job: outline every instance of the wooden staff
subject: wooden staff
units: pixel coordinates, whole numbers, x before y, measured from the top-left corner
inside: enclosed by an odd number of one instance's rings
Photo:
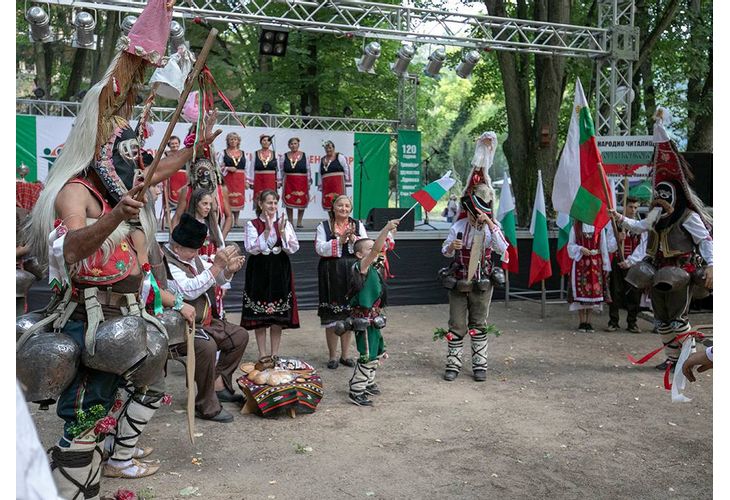
[[[629,183],[628,174],[625,170],[624,181],[623,206],[623,213],[625,214],[628,199]],[[621,241],[620,248],[620,253],[623,257],[624,253],[625,243],[625,239]]]
[[[545,279],[541,280],[541,318],[545,319],[546,315],[546,298]]]
[[[607,184],[607,179],[605,171],[601,162],[598,163],[601,173],[601,182],[604,194],[605,198],[606,196],[607,203],[610,209],[614,209],[612,201],[612,197],[610,195]],[[618,234],[618,227],[616,222],[614,218],[609,215],[614,232],[614,236],[617,242],[619,241]],[[618,257],[620,262],[624,262],[623,251],[620,251]]]
[[[195,426],[194,422],[195,416],[195,382],[194,378],[195,370],[195,352],[194,345],[195,323],[192,326],[187,325],[186,336],[187,356],[186,363],[187,402],[186,408],[187,412],[188,428],[191,444],[195,445],[195,437],[194,432]]]
[[[185,87],[179,99],[178,105],[171,119],[164,135],[161,141],[161,145],[167,144],[173,133],[174,128],[182,112],[183,107],[194,84],[205,63],[206,59],[218,33],[217,28],[212,28],[191,72],[188,76]],[[144,195],[149,187],[162,155],[163,147],[157,149],[153,162],[152,162],[148,169],[142,189],[136,197],[136,201],[142,201]]]

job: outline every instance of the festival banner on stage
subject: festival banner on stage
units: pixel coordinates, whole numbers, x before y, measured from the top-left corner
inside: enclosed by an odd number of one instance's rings
[[[414,130],[399,130],[397,146],[398,176],[399,208],[409,208],[417,202],[411,195],[417,192],[421,187],[421,132]],[[415,219],[419,220],[422,219],[421,210],[420,206],[415,208]]]
[[[638,181],[649,177],[651,172],[650,164],[653,158],[654,144],[652,135],[644,136],[596,136],[596,143],[602,156],[604,169],[608,177],[622,177],[628,176],[630,181]]]
[[[323,142],[330,139],[335,145],[336,151],[344,155],[347,160],[350,173],[351,183],[346,189],[348,196],[353,197],[354,171],[354,146],[355,132],[295,129],[282,129],[220,125],[216,127],[222,129],[223,133],[214,141],[213,149],[215,153],[224,150],[226,146],[225,137],[229,132],[237,132],[241,137],[241,148],[245,154],[247,165],[252,161],[255,151],[260,148],[259,135],[264,133],[273,135],[273,148],[279,157],[289,151],[287,144],[289,137],[300,137],[300,150],[307,154],[311,171],[312,181],[310,188],[310,203],[304,214],[304,219],[325,219],[329,215],[321,208],[321,201],[319,168],[320,160],[324,153]],[[16,167],[22,162],[30,167],[30,174],[25,178],[30,181],[38,180],[44,181],[55,160],[58,156],[76,118],[66,117],[16,115]],[[378,154],[366,159],[367,173],[382,182],[382,170],[387,171],[388,162],[381,166],[386,155]],[[153,130],[152,136],[146,141],[145,148],[154,153],[167,127],[168,122],[153,122],[151,126]],[[251,190],[246,190],[246,203],[240,215],[241,220],[254,218],[254,211],[250,201],[253,194]],[[172,133],[183,141],[190,127],[190,123],[177,123]],[[369,194],[368,188],[374,185],[364,183],[363,196],[366,201]],[[363,217],[367,215],[365,208],[371,204],[363,202]],[[377,149],[383,149],[382,136]],[[136,121],[132,120],[131,125],[136,127]],[[418,149],[420,159],[420,135]],[[381,203],[382,193],[377,199]],[[364,156],[366,150],[361,146]],[[383,206],[387,206],[387,197]]]

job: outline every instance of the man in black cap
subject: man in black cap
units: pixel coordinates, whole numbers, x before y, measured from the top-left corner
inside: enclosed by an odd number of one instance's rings
[[[493,289],[489,279],[492,269],[491,252],[495,251],[502,256],[507,250],[508,244],[500,228],[491,218],[491,204],[486,203],[483,198],[473,193],[462,197],[460,203],[467,216],[456,221],[451,227],[448,235],[442,246],[442,253],[445,257],[453,258],[451,287],[449,291],[449,331],[447,335],[448,349],[444,380],[454,381],[462,368],[464,336],[468,333],[471,337],[472,359],[472,369],[474,380],[481,382],[486,380],[487,356],[487,320]]]
[[[196,312],[195,352],[196,360],[195,378],[197,387],[196,414],[198,418],[225,423],[231,422],[234,417],[221,406],[220,402],[232,402],[243,403],[243,396],[235,394],[231,376],[238,366],[248,342],[248,332],[240,326],[225,321],[223,311],[217,311],[214,293],[216,284],[220,286],[230,281],[235,273],[242,268],[245,259],[234,245],[219,249],[211,263],[202,261],[197,254],[207,235],[208,227],[188,214],[183,214],[180,222],[172,232],[170,243],[162,247],[168,273],[168,289],[176,295],[176,306],[184,302],[194,307]],[[221,351],[217,363],[215,353]]]

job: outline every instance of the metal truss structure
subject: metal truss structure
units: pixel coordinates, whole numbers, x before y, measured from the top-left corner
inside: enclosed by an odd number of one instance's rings
[[[240,126],[236,117],[246,126],[255,127],[305,129],[311,129],[335,131],[348,131],[364,133],[379,133],[396,134],[399,127],[399,122],[395,120],[384,120],[338,117],[305,116],[253,113],[235,113],[228,111],[219,111],[217,124],[231,126]],[[76,102],[50,101],[27,99],[16,99],[16,113],[40,116],[60,116],[75,117],[79,111],[80,103]],[[154,121],[169,122],[175,110],[174,108],[152,107],[150,120]],[[135,110],[135,116],[140,115],[142,107],[137,106]],[[187,122],[181,115],[179,122]]]
[[[399,80],[398,95],[399,127],[403,129],[417,129],[417,91],[419,83],[419,77],[416,75],[407,75]]]
[[[291,30],[334,34],[339,36],[394,40],[416,44],[433,44],[483,50],[497,50],[572,57],[586,57],[597,59],[597,125],[599,133],[626,134],[630,132],[630,105],[620,107],[630,92],[616,92],[625,82],[631,90],[631,68],[638,55],[638,32],[633,26],[634,0],[599,0],[599,28],[461,13],[396,4],[386,4],[362,0],[180,0],[173,10],[176,17],[190,19],[198,16],[212,22],[276,26]],[[46,0],[42,3],[81,8],[137,13],[145,6],[147,0]],[[402,84],[399,94],[407,93],[406,84]]]

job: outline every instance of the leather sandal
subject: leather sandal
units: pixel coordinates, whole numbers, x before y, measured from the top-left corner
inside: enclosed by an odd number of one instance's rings
[[[103,469],[103,476],[109,478],[120,478],[133,479],[146,477],[156,473],[159,469],[161,465],[139,461],[133,458],[127,466],[123,467],[117,467],[108,463],[104,464]],[[134,472],[134,467],[138,468],[136,472]]]

